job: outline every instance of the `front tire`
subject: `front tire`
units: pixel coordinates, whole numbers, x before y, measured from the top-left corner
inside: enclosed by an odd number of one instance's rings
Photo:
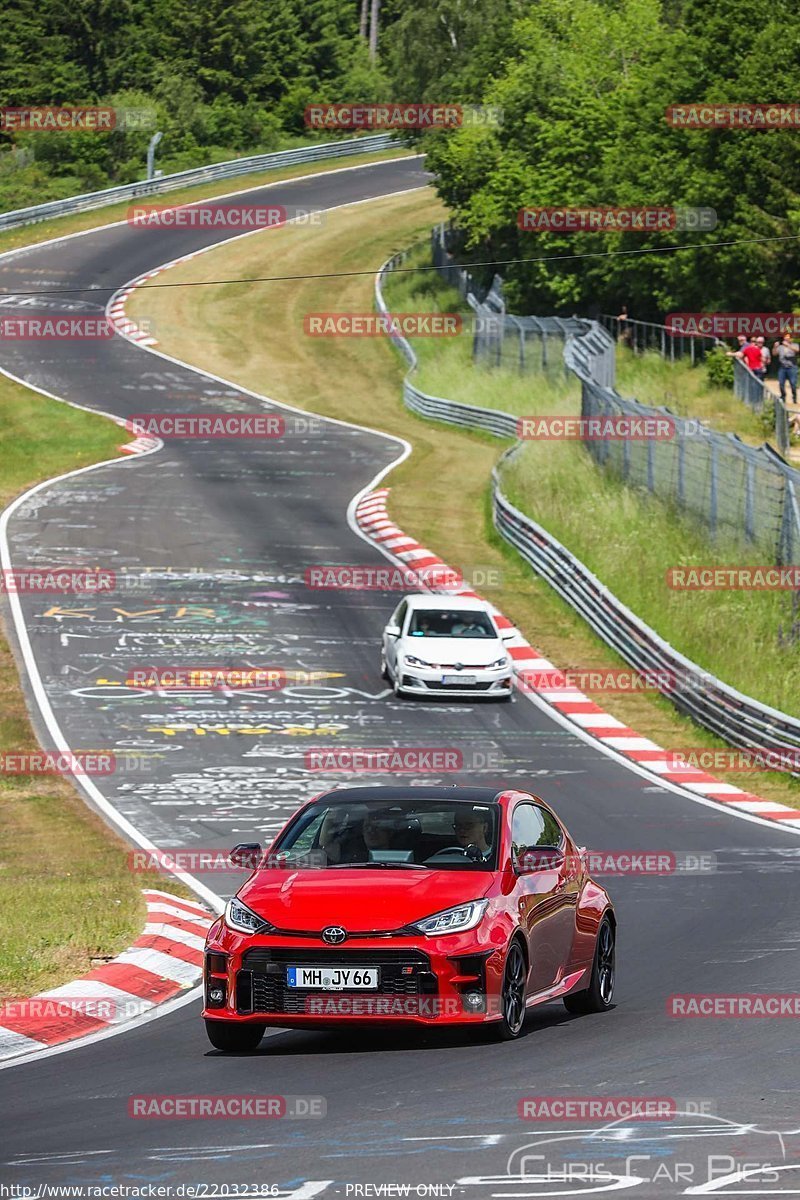
[[[606,915],[601,922],[596,940],[595,951],[589,988],[563,996],[563,1002],[568,1012],[574,1014],[582,1014],[608,1011],[612,1005],[615,981],[615,928],[610,918]]]
[[[247,1023],[238,1023],[209,1019],[205,1019],[206,1032],[209,1040],[214,1048],[222,1051],[235,1052],[251,1051],[256,1049],[261,1041],[265,1031],[266,1025]]]
[[[500,1041],[513,1040],[520,1036],[526,1015],[526,990],[527,970],[524,953],[518,940],[513,940],[509,947],[504,968],[501,992],[501,1019],[490,1026],[495,1039]]]

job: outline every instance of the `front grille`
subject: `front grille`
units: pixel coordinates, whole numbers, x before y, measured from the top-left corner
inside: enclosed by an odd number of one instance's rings
[[[451,688],[455,690],[480,691],[486,691],[490,689],[494,681],[471,683],[473,684],[466,684],[462,682],[449,683],[445,683],[433,681],[425,681],[425,687],[429,689],[444,690]]]
[[[288,988],[285,984],[285,969],[287,965],[303,966],[308,965],[380,967],[380,981],[378,990],[324,993],[331,996],[407,996],[434,995],[438,990],[436,977],[431,971],[429,958],[423,953],[411,950],[330,950],[324,947],[318,951],[254,948],[246,952],[238,978],[237,995],[238,1012],[283,1013],[304,1013],[307,995],[322,995],[319,988],[303,989]],[[411,974],[402,974],[403,967],[413,969]]]

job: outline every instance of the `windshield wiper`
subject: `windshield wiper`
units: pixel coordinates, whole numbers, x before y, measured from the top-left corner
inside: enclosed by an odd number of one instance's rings
[[[428,870],[428,868],[422,864],[404,862],[368,861],[370,862],[339,863],[329,864],[327,869],[340,869],[347,868],[351,869],[372,868],[405,869],[420,870]]]

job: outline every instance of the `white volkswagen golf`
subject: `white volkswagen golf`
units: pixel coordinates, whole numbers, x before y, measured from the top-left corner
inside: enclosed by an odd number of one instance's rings
[[[499,631],[486,601],[464,597],[443,597],[422,593],[408,596],[401,601],[383,632],[381,662],[382,677],[392,683],[396,696],[409,695],[472,697],[483,695],[508,700],[512,693],[512,662],[504,643],[514,636],[514,630]]]

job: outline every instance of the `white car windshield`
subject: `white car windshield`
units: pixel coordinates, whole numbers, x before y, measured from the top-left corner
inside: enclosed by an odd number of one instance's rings
[[[473,610],[425,610],[419,609],[412,612],[408,630],[408,635],[413,637],[470,638],[497,639],[498,633],[485,613]]]

